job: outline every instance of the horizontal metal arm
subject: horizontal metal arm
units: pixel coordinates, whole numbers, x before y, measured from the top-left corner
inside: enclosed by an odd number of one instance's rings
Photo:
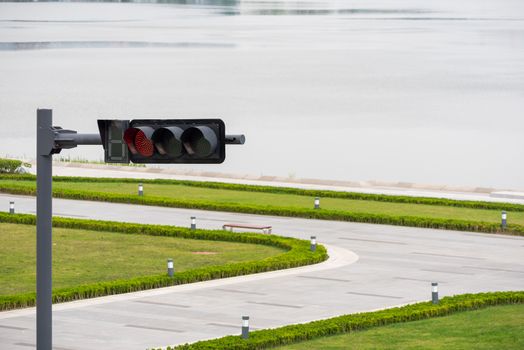
[[[225,138],[225,143],[228,144],[237,144],[241,145],[245,143],[245,136],[242,134],[238,135],[226,135]]]
[[[69,148],[73,148],[79,145],[102,145],[102,141],[99,134],[80,134],[70,131],[60,130],[60,132],[55,133],[54,141],[56,149]]]
[[[71,134],[58,134],[55,138],[55,143],[62,144],[66,144],[73,143],[76,145],[101,145],[102,143],[101,138],[99,134],[77,134],[73,133]]]
[[[51,153],[59,153],[63,149],[68,149],[77,147],[79,145],[103,145],[102,140],[100,134],[80,134],[73,130],[64,130],[59,127],[55,127],[50,130],[54,135],[53,139],[54,143],[53,150],[52,148]],[[245,136],[241,134],[239,135],[226,135],[225,140],[225,144],[235,144],[240,145],[245,143]]]

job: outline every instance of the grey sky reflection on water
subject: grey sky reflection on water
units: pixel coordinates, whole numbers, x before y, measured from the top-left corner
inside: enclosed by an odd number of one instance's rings
[[[216,171],[354,180],[371,179],[446,184],[524,188],[524,120],[521,113],[524,102],[524,3],[516,0],[488,1],[356,1],[179,1],[164,3],[0,3],[0,120],[7,120],[16,130],[0,129],[0,154],[34,155],[34,115],[37,107],[54,108],[56,124],[88,132],[96,132],[95,118],[182,117],[223,117],[231,132],[246,132],[247,144],[230,150],[224,165],[200,168]],[[99,160],[100,149],[87,147],[67,153]]]

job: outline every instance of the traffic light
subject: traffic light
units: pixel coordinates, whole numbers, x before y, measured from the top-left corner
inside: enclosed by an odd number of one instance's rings
[[[134,120],[99,120],[98,124],[101,138],[105,152],[105,162],[114,163],[126,163],[130,161],[134,163],[198,163],[202,164],[221,163],[225,160],[225,144],[243,144],[245,139],[243,135],[226,136],[224,122],[220,119],[136,119]]]

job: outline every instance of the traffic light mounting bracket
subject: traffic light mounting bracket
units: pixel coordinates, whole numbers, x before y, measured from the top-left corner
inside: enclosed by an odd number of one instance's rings
[[[109,139],[108,130],[111,122],[121,122],[126,128],[130,125],[130,120],[98,120],[99,134],[82,134],[74,130],[64,129],[59,126],[45,127],[39,130],[39,143],[38,148],[42,155],[46,155],[59,154],[62,149],[69,149],[74,148],[80,145],[102,145],[107,154],[110,145],[103,141]],[[245,136],[241,134],[237,135],[225,135],[224,144],[240,145],[245,143]],[[130,162],[127,155],[117,162]],[[127,150],[121,153],[128,153]]]
[[[79,145],[101,145],[102,143],[101,138],[99,134],[80,134],[73,130],[68,130],[58,126],[44,127],[46,126],[38,126],[37,129],[38,136],[37,141],[38,155],[47,156],[60,153],[62,149],[68,149],[77,147]],[[47,110],[38,110],[41,111],[49,111]]]
[[[79,145],[103,145],[107,154],[106,146],[103,142],[107,136],[107,129],[100,128],[101,124],[99,119],[99,134],[80,134],[73,130],[62,129],[61,127],[52,126],[52,109],[37,109],[37,147],[36,151],[37,157],[37,205],[36,212],[37,250],[36,265],[37,269],[36,278],[36,344],[38,350],[52,350],[52,213],[52,154],[58,154],[63,149],[73,148]],[[224,135],[223,144],[244,144],[245,140],[244,135]],[[129,126],[129,120],[123,120],[123,125]],[[129,162],[129,156],[126,160],[119,162]],[[124,143],[125,151],[129,153]]]

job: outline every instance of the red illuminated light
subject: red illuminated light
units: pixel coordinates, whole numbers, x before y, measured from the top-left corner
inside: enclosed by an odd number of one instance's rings
[[[153,155],[154,149],[152,141],[148,139],[144,132],[142,131],[138,131],[135,137],[134,142],[136,149],[142,156],[149,157]]]
[[[143,131],[138,128],[128,128],[124,134],[124,140],[132,154],[139,154],[145,157],[149,157],[153,155],[154,151],[153,143],[146,135]]]

